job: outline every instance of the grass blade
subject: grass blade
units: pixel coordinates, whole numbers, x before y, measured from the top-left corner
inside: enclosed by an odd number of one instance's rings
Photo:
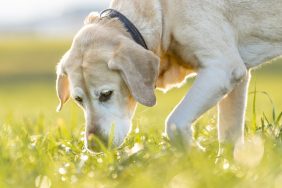
[[[112,124],[110,131],[110,133],[108,139],[108,149],[110,150],[112,148],[114,140],[115,130],[116,125],[114,124]]]
[[[256,111],[256,93],[257,95],[256,85],[255,87],[253,99],[252,112],[252,127],[253,131],[255,131],[257,127],[256,120],[257,116]]]

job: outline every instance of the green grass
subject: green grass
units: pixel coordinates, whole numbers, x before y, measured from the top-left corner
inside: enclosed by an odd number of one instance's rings
[[[218,146],[216,128],[216,111],[212,108],[194,127],[194,145],[188,149],[177,150],[168,143],[162,136],[165,118],[187,91],[191,85],[192,81],[188,81],[182,88],[171,91],[166,94],[157,93],[158,105],[153,108],[139,106],[134,119],[134,130],[123,148],[116,150],[105,149],[104,154],[94,155],[87,153],[83,147],[83,137],[84,121],[82,112],[73,102],[69,102],[60,114],[55,112],[57,101],[54,84],[55,77],[54,72],[56,63],[71,42],[67,41],[50,41],[35,39],[22,39],[4,42],[0,44],[0,181],[0,187],[28,187],[136,187],[145,188],[168,187],[263,187],[281,187],[282,183],[282,124],[281,120],[282,102],[280,85],[282,69],[281,63],[275,63],[255,72],[250,88],[250,92],[257,90],[256,95],[251,93],[249,97],[246,125],[247,146],[245,148],[246,152],[235,154],[236,161],[229,157],[221,158],[219,162],[215,164]],[[275,109],[269,100],[268,95],[273,101]],[[267,95],[261,93],[267,91]]]

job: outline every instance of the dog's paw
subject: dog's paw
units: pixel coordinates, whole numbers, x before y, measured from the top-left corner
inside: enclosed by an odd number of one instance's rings
[[[175,124],[171,124],[166,126],[166,134],[169,139],[171,144],[177,148],[183,150],[185,150],[189,148],[192,142],[192,131],[190,126],[186,126],[181,128],[176,126]]]

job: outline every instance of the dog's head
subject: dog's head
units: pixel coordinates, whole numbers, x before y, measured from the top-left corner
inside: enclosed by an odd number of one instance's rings
[[[57,92],[60,102],[57,110],[60,111],[69,98],[73,98],[84,111],[86,123],[86,145],[89,136],[93,134],[103,141],[107,141],[114,124],[113,144],[117,146],[121,145],[129,131],[131,126],[131,120],[135,110],[137,102],[147,106],[153,106],[156,102],[156,98],[154,92],[155,84],[158,74],[159,62],[159,58],[151,52],[134,42],[118,21],[105,19],[101,20],[95,15],[90,15],[87,19],[85,26],[80,30],[74,39],[70,50],[64,55],[57,68],[57,85],[56,83]]]

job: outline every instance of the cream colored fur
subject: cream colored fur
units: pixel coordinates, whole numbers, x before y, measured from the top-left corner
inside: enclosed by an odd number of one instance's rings
[[[117,124],[115,138],[116,145],[121,144],[130,129],[131,121],[136,105],[136,101],[151,107],[155,102],[155,97],[153,91],[155,85],[161,89],[166,90],[181,83],[191,74],[197,73],[196,79],[191,89],[171,113],[166,122],[166,132],[171,140],[175,141],[175,133],[180,134],[183,141],[189,144],[191,139],[191,126],[199,117],[213,106],[218,104],[219,113],[218,124],[220,143],[243,141],[244,129],[244,116],[246,104],[248,85],[250,78],[250,69],[282,54],[282,0],[269,0],[265,1],[251,0],[180,0],[176,1],[168,0],[133,0],[129,1],[121,0],[113,0],[110,7],[119,11],[132,21],[142,34],[149,48],[149,52],[133,41],[121,23],[115,19],[101,19],[94,13],[90,14],[85,21],[85,25],[75,38],[72,47],[59,64],[58,69],[57,89],[60,102],[59,110],[67,100],[69,95],[75,98],[78,94],[83,100],[82,107],[85,113],[86,121],[86,132],[96,134],[104,138],[109,135],[110,126],[113,122]],[[105,104],[97,102],[97,98],[103,89],[115,91],[112,98]]]

